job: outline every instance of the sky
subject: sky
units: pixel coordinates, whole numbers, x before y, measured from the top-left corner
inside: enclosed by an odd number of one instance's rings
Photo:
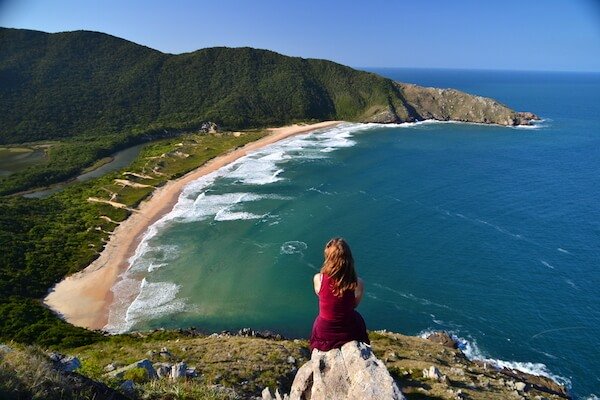
[[[355,67],[402,67],[566,71],[600,71],[600,0],[318,0],[209,0],[147,0],[143,1],[133,0],[0,0],[0,26],[55,32],[84,29],[105,32],[168,53],[176,54],[216,46],[265,48],[287,55],[309,58],[324,58]]]

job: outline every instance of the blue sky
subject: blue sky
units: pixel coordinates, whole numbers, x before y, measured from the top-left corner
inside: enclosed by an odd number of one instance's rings
[[[180,53],[213,46],[248,46],[270,49],[287,55],[328,59],[356,67],[410,67],[535,70],[600,71],[600,0],[505,0],[499,1],[477,0],[347,0],[293,1],[279,0],[143,1],[109,0],[97,1],[75,0],[0,0],[0,26],[24,28],[53,32],[82,29],[106,32],[168,53]]]

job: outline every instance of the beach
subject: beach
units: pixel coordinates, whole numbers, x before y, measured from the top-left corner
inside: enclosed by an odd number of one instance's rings
[[[182,177],[168,182],[163,186],[155,190],[149,199],[141,203],[138,209],[124,221],[117,226],[99,257],[85,269],[64,279],[55,286],[44,300],[45,304],[70,324],[91,329],[101,329],[107,324],[109,308],[113,300],[111,289],[121,275],[129,266],[128,260],[133,254],[147,228],[174,207],[183,188],[197,179],[229,164],[251,152],[289,137],[319,129],[333,127],[342,121],[326,121],[318,123],[303,125],[294,125],[269,129],[270,134],[243,147],[224,154],[213,159]]]

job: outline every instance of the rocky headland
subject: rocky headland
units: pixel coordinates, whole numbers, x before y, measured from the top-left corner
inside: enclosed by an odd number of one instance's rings
[[[491,98],[473,95],[453,89],[446,89],[427,87],[404,83],[393,82],[399,91],[402,101],[401,106],[390,103],[388,107],[365,119],[364,122],[387,123],[395,123],[412,122],[426,120],[451,121],[501,125],[507,126],[531,125],[536,121],[541,120],[538,116],[529,112],[517,112]]]

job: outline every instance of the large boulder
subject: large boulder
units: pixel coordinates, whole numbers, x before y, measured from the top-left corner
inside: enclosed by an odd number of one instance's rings
[[[293,400],[327,400],[331,399],[364,400],[383,400],[404,399],[404,397],[382,361],[376,358],[369,346],[361,342],[353,341],[344,345],[339,349],[335,349],[325,352],[314,350],[310,360],[299,369],[293,382],[290,394],[282,398]],[[268,400],[274,399],[267,389],[263,393],[263,399]]]

